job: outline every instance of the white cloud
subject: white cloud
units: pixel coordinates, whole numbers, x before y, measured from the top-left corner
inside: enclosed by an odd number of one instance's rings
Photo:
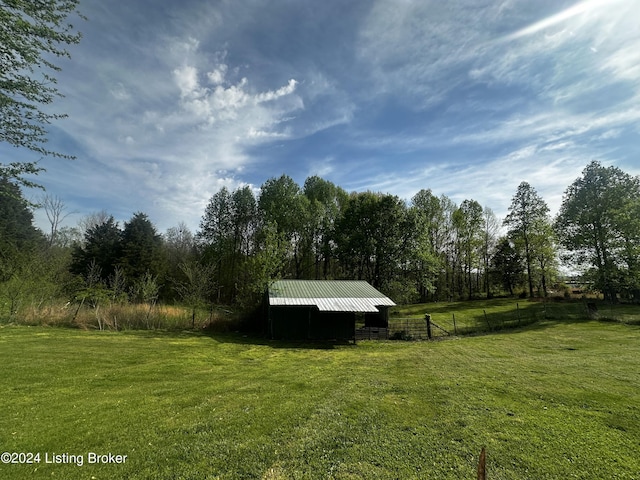
[[[224,83],[228,68],[227,64],[220,64],[211,71],[206,74],[212,84],[217,85]]]
[[[316,175],[321,177],[325,177],[334,172],[335,168],[334,161],[335,163],[335,156],[327,156],[323,158],[310,161],[310,167],[308,171],[307,176],[311,176]]]
[[[122,101],[128,100],[132,97],[125,87],[122,82],[118,82],[109,90],[112,96],[117,100]]]
[[[172,71],[177,85],[180,90],[182,97],[191,97],[198,96],[200,93],[199,82],[197,76],[197,70],[194,66],[185,65]]]
[[[507,42],[538,33],[551,27],[567,21],[579,15],[587,13],[595,9],[607,6],[608,8],[612,8],[612,4],[617,0],[583,0],[564,10],[534,23],[526,27],[504,37],[499,40]]]
[[[269,91],[257,94],[254,98],[256,103],[268,102],[293,93],[295,90],[298,82],[294,79],[290,79],[287,85],[280,88],[275,91]]]
[[[614,52],[603,60],[600,68],[608,73],[612,73],[616,77],[620,79],[629,80],[636,82],[640,81],[640,38],[636,42]],[[636,84],[636,88],[640,87]]]
[[[558,12],[560,3],[550,0],[531,3],[522,0],[446,2],[434,0],[375,0],[368,8],[351,10],[351,16],[297,17],[303,10],[276,2],[260,12],[291,10],[292,17],[274,15],[255,21],[256,3],[239,6],[232,2],[189,2],[179,7],[159,6],[173,12],[161,26],[147,24],[132,43],[129,16],[119,24],[121,9],[90,5],[110,18],[114,29],[94,14],[98,26],[78,46],[80,53],[59,83],[65,94],[63,110],[71,115],[59,126],[81,151],[78,162],[57,177],[60,184],[81,196],[109,199],[130,210],[151,208],[194,225],[211,194],[224,185],[234,189],[255,172],[267,176],[286,168],[288,173],[329,175],[344,188],[374,188],[409,198],[421,188],[430,188],[460,201],[469,196],[499,211],[505,211],[518,183],[525,178],[556,204],[560,194],[591,158],[616,162],[613,151],[628,152],[621,144],[640,123],[640,41],[637,25],[640,4],[637,0],[581,1]],[[305,38],[324,41],[291,45],[298,19],[311,23],[331,17],[335,40],[305,29]],[[136,19],[146,18],[135,2],[126,3],[126,11],[137,11]],[[324,134],[307,143],[304,138],[324,130]],[[113,45],[124,45],[115,56]],[[256,45],[260,37],[270,41]]]

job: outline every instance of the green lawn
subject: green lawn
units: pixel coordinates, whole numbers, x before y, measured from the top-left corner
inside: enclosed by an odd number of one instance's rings
[[[218,336],[148,332],[99,332],[57,328],[0,326],[0,452],[40,452],[42,462],[28,465],[0,464],[1,479],[201,479],[205,478],[324,479],[396,478],[473,479],[479,451],[487,446],[488,479],[640,479],[640,326],[590,321],[586,322],[536,324],[525,329],[439,342],[360,342],[355,346],[288,345],[230,335]],[[87,464],[89,453],[128,455],[125,464]],[[45,463],[45,454],[82,455],[84,465]]]

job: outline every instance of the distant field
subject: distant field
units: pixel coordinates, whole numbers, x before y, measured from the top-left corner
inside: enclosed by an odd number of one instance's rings
[[[15,326],[0,327],[0,452],[40,452],[40,464],[0,464],[0,478],[5,479],[204,479],[378,479],[472,479],[482,445],[487,449],[488,479],[640,479],[640,326],[592,321],[538,323],[524,329],[439,342],[361,342],[356,345],[290,345],[229,335],[214,336],[136,331],[104,332],[56,328]],[[87,464],[89,453],[128,455],[124,464]],[[83,458],[83,465],[44,463],[64,453]]]

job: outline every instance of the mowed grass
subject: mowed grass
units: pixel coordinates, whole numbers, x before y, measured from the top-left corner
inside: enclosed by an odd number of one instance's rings
[[[84,455],[85,465],[65,464],[0,464],[0,479],[60,478],[65,479],[378,479],[476,479],[476,462],[482,446],[486,446],[488,479],[640,479],[640,330],[639,326],[591,321],[571,323],[545,323],[501,333],[436,342],[360,342],[356,345],[292,345],[251,339],[235,335],[212,336],[153,332],[102,332],[55,328],[14,326],[0,327],[0,451]],[[125,464],[87,465],[88,452],[128,455]]]

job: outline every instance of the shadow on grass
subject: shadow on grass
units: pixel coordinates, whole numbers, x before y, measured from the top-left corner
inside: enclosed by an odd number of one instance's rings
[[[567,300],[547,301],[540,299],[500,299],[462,302],[449,304],[427,304],[407,307],[415,314],[431,312],[433,321],[448,331],[450,335],[442,334],[437,328],[433,329],[435,340],[473,336],[512,333],[536,330],[544,330],[559,325],[586,323],[596,321],[640,326],[640,305],[621,304],[612,306],[602,301],[596,302],[597,313],[590,315],[586,301]],[[346,346],[357,346],[353,342],[345,341],[272,340],[259,333],[246,333],[238,332],[230,333],[208,332],[203,333],[218,342],[266,346],[274,348],[328,350]],[[419,318],[413,318],[417,323],[424,322]],[[457,321],[454,327],[453,317],[454,313]],[[411,340],[390,340],[394,341],[413,341]]]
[[[201,334],[221,343],[231,343],[243,345],[254,345],[265,346],[273,348],[290,349],[329,350],[339,347],[351,346],[355,346],[352,341],[342,340],[319,340],[315,341],[309,340],[276,340],[270,339],[260,333],[250,332],[246,333],[238,332],[230,332],[220,333],[205,330]]]

